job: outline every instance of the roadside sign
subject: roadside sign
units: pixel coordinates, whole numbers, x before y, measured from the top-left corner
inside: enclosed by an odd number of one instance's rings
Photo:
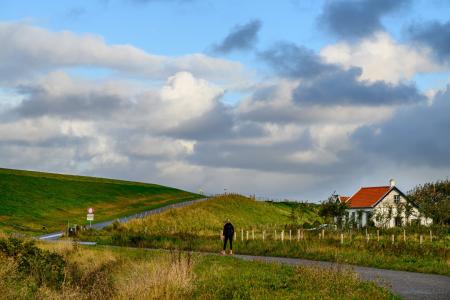
[[[94,221],[94,214],[92,213],[88,213],[87,216],[87,221]]]
[[[94,213],[94,209],[91,207],[92,208],[88,208],[87,213],[89,214],[93,214]]]

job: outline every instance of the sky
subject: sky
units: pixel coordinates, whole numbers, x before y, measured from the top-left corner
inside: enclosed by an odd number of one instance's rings
[[[450,2],[443,0],[360,0],[324,1],[302,0],[270,1],[143,0],[37,1],[0,1],[0,167],[106,177],[157,183],[194,191],[202,190],[209,193],[235,192],[265,198],[322,201],[335,192],[342,195],[352,195],[359,187],[387,185],[390,178],[395,178],[399,188],[406,192],[420,183],[449,178],[450,168]]]

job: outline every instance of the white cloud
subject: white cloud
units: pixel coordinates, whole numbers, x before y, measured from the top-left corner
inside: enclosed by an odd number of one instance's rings
[[[172,57],[150,54],[143,50],[130,45],[109,45],[99,36],[91,34],[79,35],[68,31],[54,32],[25,23],[10,23],[0,22],[0,62],[0,79],[7,80],[22,78],[23,76],[59,68],[81,66],[105,68],[135,75],[139,75],[154,79],[164,79],[173,74],[180,71],[188,71],[200,77],[227,82],[237,82],[242,81],[245,71],[241,63],[211,57],[201,54],[192,54],[179,57]]]
[[[359,79],[374,81],[381,80],[393,83],[397,83],[403,80],[410,80],[418,73],[422,73],[437,72],[446,70],[447,68],[433,60],[431,49],[398,43],[387,33],[383,32],[378,32],[372,37],[366,38],[354,44],[347,42],[340,42],[333,45],[325,46],[320,52],[321,56],[329,63],[333,63],[341,65],[346,68],[354,66],[361,67],[363,72]]]

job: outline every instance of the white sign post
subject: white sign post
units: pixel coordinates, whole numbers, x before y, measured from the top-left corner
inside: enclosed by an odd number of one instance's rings
[[[92,222],[94,219],[94,209],[92,208],[88,208],[87,213],[87,219],[90,223],[90,227],[91,229]]]

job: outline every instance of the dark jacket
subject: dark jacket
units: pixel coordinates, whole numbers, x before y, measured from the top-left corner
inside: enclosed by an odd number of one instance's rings
[[[224,226],[223,231],[223,235],[226,237],[233,237],[234,233],[234,228],[232,224],[230,223],[226,223]]]

